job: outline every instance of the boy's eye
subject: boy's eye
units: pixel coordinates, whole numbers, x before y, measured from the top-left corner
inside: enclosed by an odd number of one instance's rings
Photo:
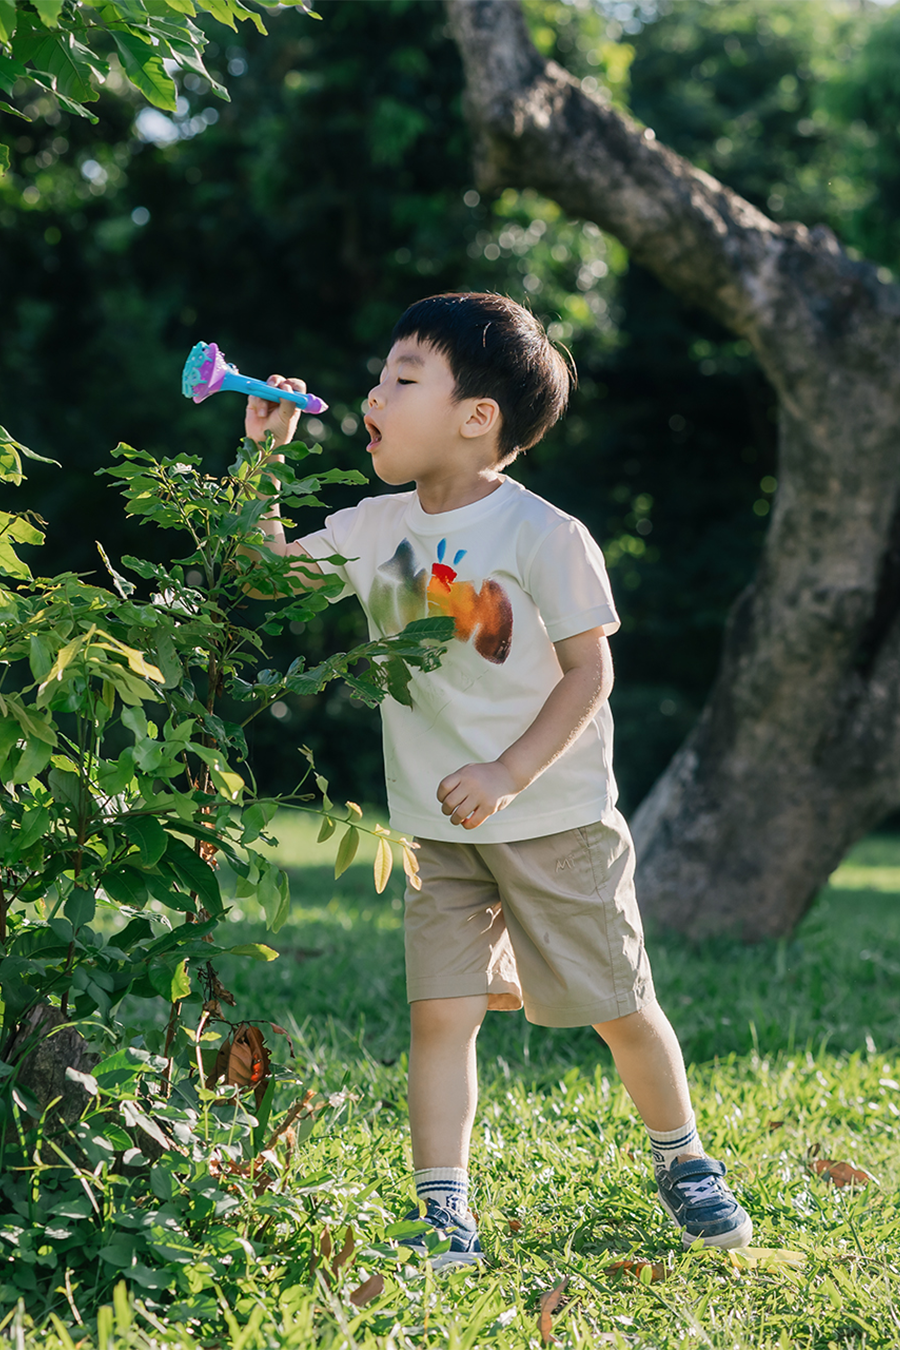
[[[398,377],[398,384],[407,385],[415,383],[415,381],[411,379]]]

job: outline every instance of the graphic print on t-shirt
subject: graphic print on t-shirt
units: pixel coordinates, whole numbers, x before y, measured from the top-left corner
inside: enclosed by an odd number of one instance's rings
[[[428,616],[447,615],[455,620],[457,639],[467,642],[473,639],[476,652],[494,664],[504,664],[510,652],[513,626],[512,606],[503,587],[491,577],[483,580],[479,589],[470,581],[458,581],[455,569],[467,552],[459,549],[453,557],[453,567],[445,563],[446,540],[442,538],[437,547],[437,559],[428,578],[425,566],[419,567],[415,552],[408,539],[403,539],[390,559],[380,565],[369,596],[368,607],[379,628],[386,634],[398,632],[410,622]]]

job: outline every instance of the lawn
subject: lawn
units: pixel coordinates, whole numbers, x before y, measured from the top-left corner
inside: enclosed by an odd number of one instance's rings
[[[655,1202],[642,1127],[596,1035],[530,1027],[521,1015],[490,1014],[481,1035],[482,1101],[473,1147],[475,1203],[489,1260],[483,1269],[442,1274],[408,1261],[391,1228],[410,1206],[405,1091],[406,1006],[403,981],[401,872],[376,897],[366,847],[337,883],[332,876],[333,841],[317,846],[312,822],[290,816],[277,821],[277,853],[292,877],[291,919],[273,940],[249,901],[236,902],[234,941],[269,941],[280,959],[265,965],[230,958],[220,969],[242,1017],[267,1018],[289,1031],[303,1080],[335,1098],[309,1139],[295,1149],[266,1198],[268,1242],[260,1241],[260,1211],[235,1211],[248,1254],[238,1298],[221,1299],[211,1281],[206,1311],[120,1288],[95,1325],[96,1308],[83,1307],[79,1327],[62,1301],[53,1325],[33,1330],[23,1310],[7,1318],[4,1332],[17,1347],[227,1346],[239,1350],[279,1347],[521,1347],[545,1344],[552,1310],[540,1300],[553,1289],[552,1334],[558,1346],[681,1347],[874,1347],[900,1344],[900,981],[900,837],[874,836],[853,850],[791,940],[751,948],[732,943],[650,942],[657,989],[685,1047],[702,1139],[729,1166],[731,1182],[757,1225],[750,1256],[683,1249]],[[847,1162],[871,1179],[840,1188],[810,1167],[819,1159]],[[359,1309],[349,1295],[373,1275],[383,1277],[384,1290]],[[305,1197],[300,1217],[279,1227],[278,1196]],[[275,1055],[287,1061],[288,1040],[276,1036]],[[309,1278],[310,1256],[318,1254],[318,1273]]]

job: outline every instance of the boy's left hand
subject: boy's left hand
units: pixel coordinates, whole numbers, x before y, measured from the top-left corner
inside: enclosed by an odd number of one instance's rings
[[[273,399],[269,400],[257,395],[249,395],[245,416],[245,434],[261,445],[268,431],[273,431],[275,448],[293,440],[301,410],[294,402],[278,399],[277,388],[290,389],[300,393],[306,393],[306,384],[301,380],[272,374],[266,382],[273,386]]]
[[[519,793],[510,772],[500,761],[467,764],[443,779],[437,788],[437,798],[442,804],[442,813],[451,817],[451,823],[473,830],[490,816],[508,806]]]

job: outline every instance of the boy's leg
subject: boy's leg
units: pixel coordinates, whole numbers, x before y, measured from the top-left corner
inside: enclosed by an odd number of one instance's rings
[[[435,1266],[478,1261],[482,1256],[474,1218],[468,1208],[468,1151],[477,1102],[476,1038],[489,1003],[486,994],[453,998],[416,1000],[411,1003],[411,1039],[409,1059],[408,1100],[417,1196],[425,1203],[425,1217],[450,1243],[450,1250],[433,1259]],[[423,1240],[415,1238],[410,1245],[425,1251]],[[406,1217],[418,1218],[418,1210]]]
[[[477,1102],[476,1038],[488,1006],[486,994],[465,997],[417,1000],[411,1003],[411,1040],[409,1056],[408,1099],[414,1166],[416,1170],[444,1167],[464,1170],[468,1164],[469,1143]]]
[[[594,1027],[609,1047],[621,1077],[646,1126],[650,1137],[661,1204],[682,1230],[685,1247],[700,1237],[707,1246],[736,1247],[748,1245],[752,1236],[752,1222],[723,1181],[725,1166],[705,1156],[695,1126],[681,1048],[666,1016],[655,1001],[636,1012]]]
[[[671,1025],[658,1003],[654,1001],[636,1012],[602,1024],[596,1024],[594,1028],[609,1047],[622,1080],[646,1127],[655,1133],[666,1133],[678,1130],[692,1117],[691,1101],[681,1049]],[[685,1156],[703,1156],[698,1140],[687,1145],[683,1151]],[[678,1154],[672,1161],[684,1160]]]

